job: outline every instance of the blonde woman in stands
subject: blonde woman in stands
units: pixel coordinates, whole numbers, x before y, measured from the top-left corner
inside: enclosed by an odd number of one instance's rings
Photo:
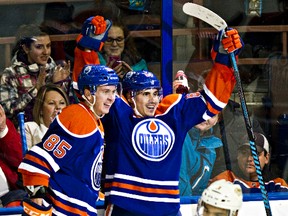
[[[33,109],[33,120],[35,121],[30,121],[25,123],[25,129],[28,148],[29,150],[33,146],[41,141],[49,126],[59,112],[65,107],[69,105],[68,97],[65,91],[60,87],[54,84],[48,84],[40,88],[35,100],[35,103]]]

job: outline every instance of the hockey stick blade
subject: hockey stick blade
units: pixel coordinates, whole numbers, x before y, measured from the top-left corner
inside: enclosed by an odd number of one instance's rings
[[[195,17],[207,23],[219,31],[227,28],[227,24],[224,19],[223,19],[218,15],[210,10],[200,5],[193,3],[188,3],[190,2],[183,4],[183,12],[188,15],[191,16]]]

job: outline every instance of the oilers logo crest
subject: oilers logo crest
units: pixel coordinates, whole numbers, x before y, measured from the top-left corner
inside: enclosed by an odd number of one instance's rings
[[[153,119],[147,119],[140,122],[135,126],[132,135],[132,144],[134,149],[138,155],[147,160],[154,161],[160,161],[166,158],[173,146],[175,141],[175,137],[174,133],[168,125],[161,120],[152,118]]]
[[[92,186],[94,190],[99,191],[100,189],[102,168],[103,158],[104,146],[102,145],[99,153],[93,163],[91,171],[91,176]]]

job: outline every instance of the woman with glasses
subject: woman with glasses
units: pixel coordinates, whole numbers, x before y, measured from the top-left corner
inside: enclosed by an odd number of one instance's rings
[[[225,179],[241,186],[243,193],[261,193],[260,186],[253,157],[251,153],[250,146],[247,137],[242,140],[241,144],[239,145],[237,157],[238,165],[237,169],[235,171],[227,170],[221,173],[212,179],[212,183],[213,182],[220,179]],[[288,186],[284,179],[278,178],[272,179],[269,174],[270,148],[269,144],[266,138],[263,134],[254,132],[255,142],[259,159],[261,169],[267,192],[279,192],[288,191]]]
[[[119,77],[122,78],[127,72],[132,70],[135,71],[144,70],[148,70],[146,62],[140,55],[137,50],[133,38],[129,35],[129,31],[123,23],[118,19],[112,20],[112,25],[108,32],[108,36],[105,42],[103,47],[102,52],[98,52],[99,60],[100,60],[100,64],[105,65],[115,70]]]

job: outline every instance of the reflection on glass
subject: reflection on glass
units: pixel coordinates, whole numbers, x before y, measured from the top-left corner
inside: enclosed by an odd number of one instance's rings
[[[247,15],[256,16],[261,16],[262,8],[262,0],[249,0],[246,7],[246,13]]]

